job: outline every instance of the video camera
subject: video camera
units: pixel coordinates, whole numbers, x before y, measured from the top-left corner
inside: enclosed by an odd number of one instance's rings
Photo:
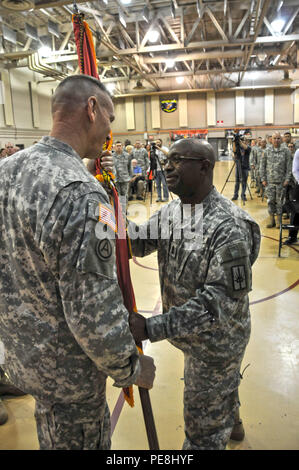
[[[150,145],[150,151],[154,151],[158,149],[157,148],[156,142],[151,142]]]
[[[233,138],[232,141],[238,144],[241,141],[239,140],[244,140],[245,138],[246,130],[238,130],[237,132],[233,132],[232,134]]]

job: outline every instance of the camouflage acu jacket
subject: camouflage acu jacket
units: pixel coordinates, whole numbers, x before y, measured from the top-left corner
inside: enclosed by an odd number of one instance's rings
[[[120,154],[115,153],[114,156],[114,166],[115,170],[116,182],[129,182],[133,175],[131,163],[131,158],[129,154],[124,151]]]
[[[131,156],[135,159],[137,160],[137,164],[142,168],[142,175],[145,176],[150,164],[148,154],[145,148],[142,148],[138,149],[133,149]]]
[[[272,146],[266,149],[264,156],[261,160],[260,175],[262,181],[266,181],[268,183],[282,183],[287,180],[290,181],[291,175],[291,153],[287,147],[282,145],[278,148],[275,148]]]
[[[131,238],[133,254],[137,256],[146,256],[157,249],[158,256],[159,273],[163,306],[163,314],[146,319],[147,330],[151,341],[167,339],[175,346],[198,357],[201,362],[208,364],[221,364],[221,367],[228,367],[237,357],[242,356],[250,334],[250,319],[248,295],[252,284],[251,266],[257,258],[260,245],[260,232],[258,224],[245,212],[220,194],[213,188],[201,205],[202,218],[194,223],[194,239],[178,237],[177,225],[187,225],[181,222],[182,205],[179,199],[174,200],[153,215],[149,221],[137,227],[133,222],[129,222],[128,233]],[[170,227],[168,235],[166,226]]]
[[[108,375],[114,379],[117,386],[126,386],[134,382],[139,371],[139,362],[135,344],[128,326],[128,314],[124,306],[116,275],[114,241],[96,237],[96,228],[99,218],[99,211],[111,211],[108,196],[96,179],[90,175],[78,155],[70,146],[51,137],[44,137],[38,144],[15,154],[1,163],[0,214],[1,235],[0,248],[0,337],[5,347],[5,368],[17,386],[33,396],[47,407],[54,403],[79,403],[78,413],[86,417],[88,413],[82,403],[89,403],[96,408],[102,406],[94,397],[105,396],[105,382]],[[113,230],[113,223],[106,229]]]

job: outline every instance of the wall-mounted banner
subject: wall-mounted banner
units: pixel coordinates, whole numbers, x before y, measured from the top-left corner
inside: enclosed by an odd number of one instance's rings
[[[206,129],[194,129],[192,130],[176,130],[171,132],[170,135],[170,139],[172,142],[184,138],[191,138],[189,137],[200,139],[207,139],[208,130]]]
[[[166,112],[167,113],[171,113],[177,110],[177,100],[173,99],[171,100],[161,100],[161,107],[162,111]]]

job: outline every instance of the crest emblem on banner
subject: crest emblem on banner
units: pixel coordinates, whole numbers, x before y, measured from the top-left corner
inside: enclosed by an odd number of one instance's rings
[[[161,103],[161,109],[165,112],[170,113],[176,111],[177,107],[177,100],[173,99],[174,100],[162,100]]]

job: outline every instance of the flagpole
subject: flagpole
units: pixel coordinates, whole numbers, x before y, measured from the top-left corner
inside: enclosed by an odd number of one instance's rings
[[[153,414],[151,404],[149,393],[149,390],[138,386],[143,413],[143,414],[148,441],[150,451],[151,450],[159,450],[159,444]]]

